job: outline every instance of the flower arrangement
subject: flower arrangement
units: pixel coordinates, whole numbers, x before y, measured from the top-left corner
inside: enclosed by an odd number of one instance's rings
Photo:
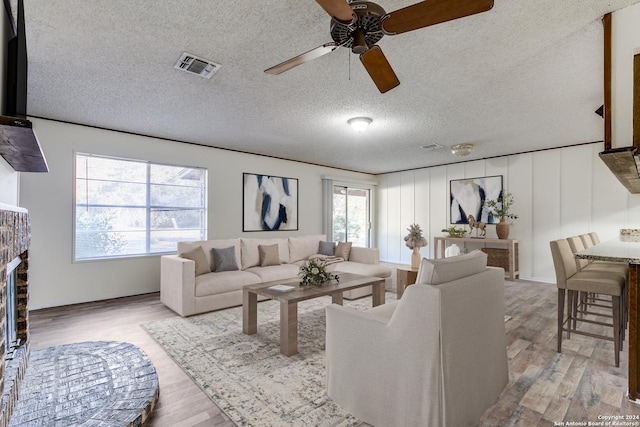
[[[511,207],[514,203],[514,196],[510,193],[504,193],[499,196],[497,200],[487,200],[484,204],[488,209],[490,214],[498,218],[503,219],[517,219],[518,215],[511,213],[510,212]]]
[[[421,227],[417,224],[411,224],[408,229],[409,233],[404,239],[406,246],[411,249],[418,248],[422,247],[427,245],[427,240],[423,237]]]
[[[339,281],[339,276],[328,272],[326,269],[327,263],[316,259],[311,259],[300,268],[299,274],[301,278],[300,286],[322,286],[323,283],[333,280]]]

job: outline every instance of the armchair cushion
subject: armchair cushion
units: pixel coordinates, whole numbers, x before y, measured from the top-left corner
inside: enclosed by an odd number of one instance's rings
[[[487,254],[479,250],[475,250],[470,253],[453,257],[442,259],[431,259],[423,258],[420,266],[416,283],[436,285],[456,280],[474,274],[479,273],[485,270],[487,266]]]
[[[203,249],[200,245],[192,250],[179,254],[179,256],[189,259],[195,262],[195,275],[197,276],[211,272],[207,258]]]

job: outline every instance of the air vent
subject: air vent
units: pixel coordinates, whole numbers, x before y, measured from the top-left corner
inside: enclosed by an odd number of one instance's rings
[[[205,78],[209,78],[218,71],[221,65],[211,61],[185,52],[175,64],[174,68],[195,74]]]
[[[443,148],[443,146],[439,144],[435,143],[431,143],[433,144],[422,145],[420,148],[430,151],[433,150],[435,150]]]

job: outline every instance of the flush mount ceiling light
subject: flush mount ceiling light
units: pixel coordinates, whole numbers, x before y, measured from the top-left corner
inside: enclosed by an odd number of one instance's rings
[[[464,144],[459,144],[453,145],[450,147],[451,151],[451,153],[457,156],[461,157],[469,155],[474,147],[473,144],[467,143],[462,143]]]
[[[348,120],[348,122],[352,128],[358,132],[362,132],[367,129],[367,128],[370,124],[372,121],[372,119],[368,117],[355,117]]]

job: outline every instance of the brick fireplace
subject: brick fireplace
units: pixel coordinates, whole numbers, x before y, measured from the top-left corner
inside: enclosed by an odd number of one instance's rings
[[[8,423],[18,397],[18,389],[25,372],[29,353],[28,310],[27,306],[28,298],[28,249],[30,238],[30,227],[28,211],[21,208],[0,204],[0,326],[0,369],[0,394],[2,398],[0,414],[0,427],[5,427]],[[7,308],[7,265],[18,257],[21,262],[15,269],[15,341],[9,344],[13,350],[10,360],[6,360],[7,349],[5,343],[5,327]]]

